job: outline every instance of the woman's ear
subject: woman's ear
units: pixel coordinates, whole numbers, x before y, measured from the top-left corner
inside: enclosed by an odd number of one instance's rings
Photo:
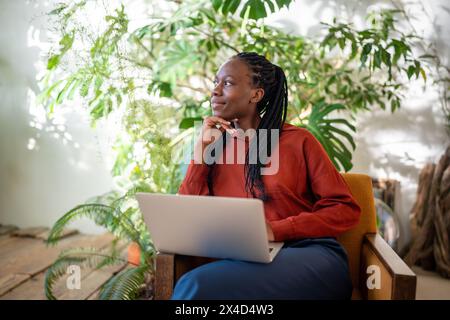
[[[256,88],[253,95],[252,96],[249,102],[250,103],[257,103],[262,100],[262,99],[264,95],[264,89],[260,88]]]

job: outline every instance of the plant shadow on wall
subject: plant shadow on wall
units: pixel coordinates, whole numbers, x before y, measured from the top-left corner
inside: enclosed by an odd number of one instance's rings
[[[387,113],[376,112],[373,117],[362,117],[358,119],[359,135],[355,142],[360,149],[369,151],[364,156],[363,161],[368,170],[372,167],[383,171],[385,176],[389,177],[393,174],[397,174],[406,179],[413,181],[417,180],[417,170],[419,170],[429,161],[433,160],[425,157],[429,154],[429,148],[437,144],[435,131],[441,128],[441,119],[437,120],[429,108],[422,107],[415,109],[399,113],[396,117],[392,117]],[[376,148],[378,152],[369,152]]]
[[[348,171],[352,166],[353,135],[356,127],[341,115],[351,119],[359,112],[376,108],[394,112],[400,107],[404,87],[403,74],[409,79],[421,77],[426,81],[427,61],[412,54],[413,41],[420,41],[414,34],[405,34],[395,29],[395,17],[402,12],[390,9],[369,14],[366,30],[356,30],[351,24],[334,21],[333,25],[323,24],[325,36],[317,40],[291,35],[263,23],[267,14],[289,5],[291,1],[160,1],[142,2],[146,24],[131,28],[135,22],[125,6],[107,7],[99,1],[82,1],[59,4],[49,15],[57,22],[60,38],[48,59],[48,73],[42,81],[40,100],[46,107],[50,117],[58,105],[77,96],[82,98],[94,124],[107,120],[112,113],[121,112],[124,131],[118,137],[115,145],[116,157],[111,173],[125,181],[117,189],[81,204],[63,215],[52,228],[48,243],[55,244],[64,227],[73,220],[88,217],[121,239],[136,243],[141,251],[140,264],[112,277],[101,289],[99,299],[132,299],[141,297],[143,287],[154,272],[155,249],[134,198],[136,192],[176,193],[183,176],[183,151],[192,144],[195,121],[211,114],[209,100],[212,81],[219,65],[238,51],[256,51],[286,70],[290,95],[287,121],[312,132],[321,143],[338,169]],[[100,267],[122,262],[113,246],[104,252],[83,248],[63,252],[46,274],[45,289],[47,298],[54,299],[52,286],[71,264]],[[101,28],[89,25],[88,12],[104,13]]]

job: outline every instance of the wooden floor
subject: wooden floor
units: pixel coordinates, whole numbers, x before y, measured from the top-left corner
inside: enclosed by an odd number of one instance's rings
[[[450,300],[450,279],[444,278],[437,273],[433,271],[427,271],[417,266],[413,266],[412,269],[417,275],[417,289],[416,300]]]
[[[55,261],[62,250],[77,247],[94,247],[100,249],[109,246],[113,238],[112,234],[94,235],[83,235],[74,230],[66,230],[57,246],[47,247],[44,241],[48,235],[48,229],[39,227],[26,229],[19,229],[13,226],[0,226],[0,300],[39,300],[46,299],[44,292],[44,279],[47,268]],[[100,287],[115,274],[131,265],[125,263],[121,265],[103,268],[99,270],[81,269],[81,289],[68,290],[66,283],[67,275],[61,278],[54,286],[54,293],[57,299],[96,299]],[[412,267],[418,276],[417,294],[416,299],[450,299],[450,279],[445,279],[432,272],[424,271],[418,267]],[[122,251],[122,256],[126,261],[126,245],[119,245]]]
[[[48,229],[39,227],[26,229],[19,229],[13,226],[0,225],[0,299],[5,300],[17,299],[34,300],[46,299],[44,292],[44,281],[46,269],[55,261],[62,250],[79,247],[94,247],[100,249],[108,247],[114,238],[111,234],[93,235],[80,234],[75,230],[66,230],[57,246],[48,247],[44,241],[48,234]],[[129,265],[125,264],[102,268],[98,270],[88,269],[81,269],[81,288],[69,290],[66,285],[68,274],[61,278],[54,286],[54,293],[57,299],[95,299],[102,284]],[[123,256],[126,260],[126,245],[118,245]]]

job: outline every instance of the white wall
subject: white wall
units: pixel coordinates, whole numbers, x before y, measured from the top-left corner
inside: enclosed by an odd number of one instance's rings
[[[49,10],[44,2],[33,2],[1,0],[0,5],[0,164],[0,224],[13,224],[21,227],[38,226],[51,226],[62,214],[76,205],[82,203],[88,198],[111,190],[112,180],[106,167],[102,149],[99,144],[104,144],[106,140],[101,131],[91,129],[83,112],[72,111],[63,107],[57,111],[55,121],[34,124],[29,122],[36,120],[30,111],[39,118],[39,110],[34,107],[34,93],[31,89],[37,90],[36,80],[38,65],[45,53],[29,44],[36,40],[46,41],[45,31],[46,26],[45,12]],[[85,232],[99,232],[100,229],[86,219],[71,225]]]
[[[45,53],[33,44],[33,39],[46,42],[45,30],[47,26],[44,13],[49,9],[45,1],[16,1],[0,0],[0,187],[0,224],[12,223],[23,227],[41,225],[50,226],[63,213],[75,205],[83,202],[89,197],[108,191],[113,184],[107,168],[107,151],[111,138],[102,130],[92,130],[83,112],[75,108],[62,108],[56,120],[56,124],[64,124],[63,128],[47,122],[41,129],[29,126],[34,117],[29,112],[40,113],[33,108],[33,97],[28,88],[37,89],[36,80],[38,65]],[[401,183],[400,209],[403,237],[400,241],[401,247],[409,238],[408,215],[415,198],[418,174],[422,166],[428,161],[436,161],[449,142],[443,124],[443,118],[434,89],[429,87],[424,93],[421,88],[421,82],[416,82],[413,86],[401,110],[392,115],[383,111],[361,114],[357,120],[358,133],[356,137],[357,148],[354,154],[354,172],[363,172],[375,177],[398,179]],[[379,1],[303,1],[295,1],[289,11],[284,10],[272,16],[268,22],[278,24],[291,31],[310,36],[317,35],[321,29],[318,21],[329,21],[334,16],[353,19],[356,24],[361,24],[368,8]],[[442,8],[448,6],[444,0],[424,3],[434,25],[416,7],[416,26],[437,43],[441,57],[449,58],[449,11]],[[87,232],[98,232],[91,224],[86,221],[73,226]]]

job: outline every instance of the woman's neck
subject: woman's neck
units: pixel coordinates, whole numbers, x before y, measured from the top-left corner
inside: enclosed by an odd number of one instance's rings
[[[234,123],[235,128],[238,129],[242,129],[244,132],[249,129],[256,129],[258,126],[261,120],[261,118],[258,113],[256,116],[249,117],[243,118],[239,118],[237,122],[236,120]]]

